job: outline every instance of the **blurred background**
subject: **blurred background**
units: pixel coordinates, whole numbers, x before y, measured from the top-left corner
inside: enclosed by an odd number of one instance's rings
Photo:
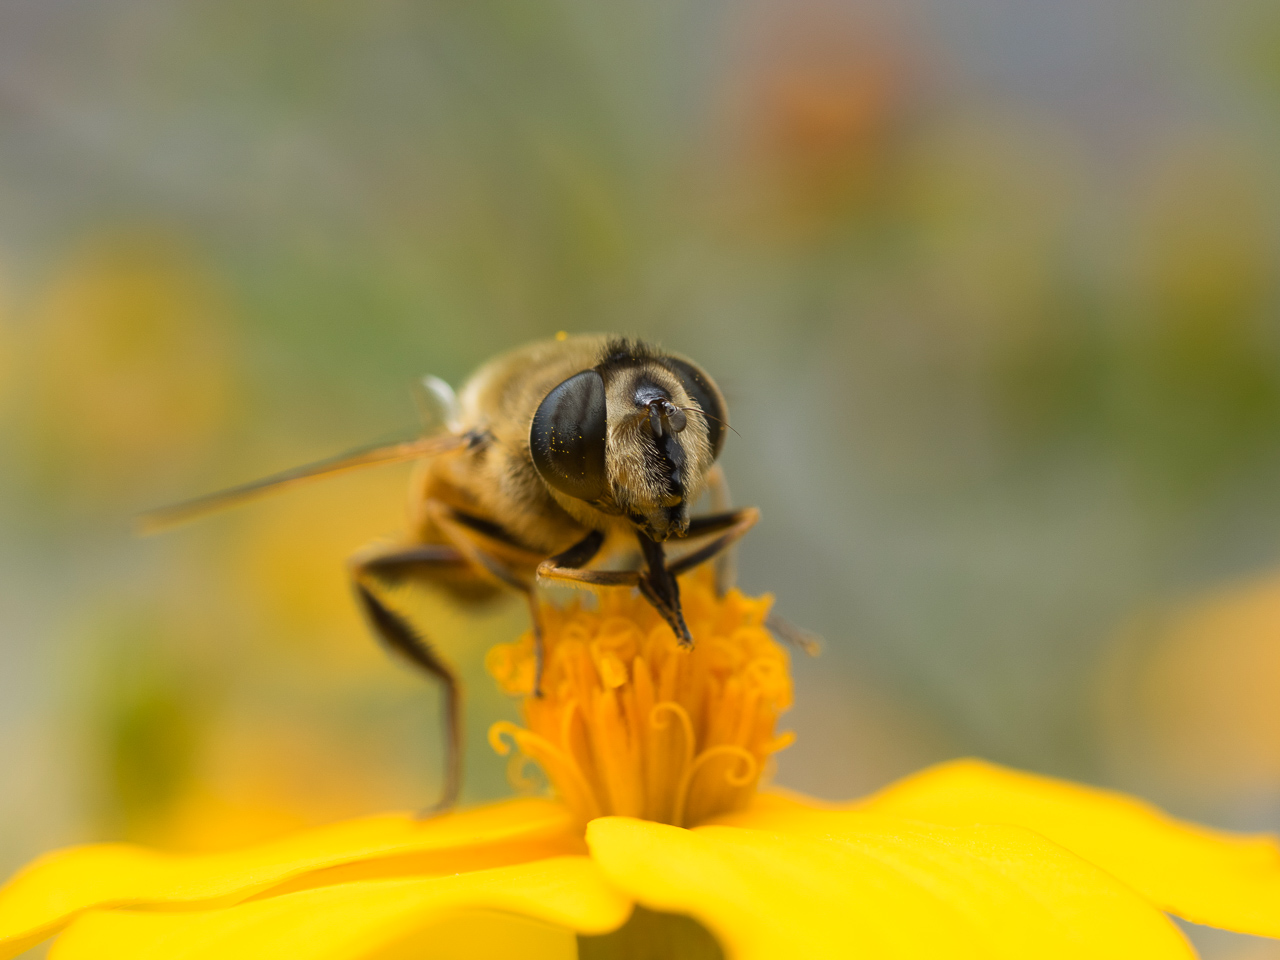
[[[416,429],[411,384],[427,372],[457,383],[494,352],[563,330],[637,333],[698,359],[725,389],[736,428],[723,457],[737,498],[765,515],[740,552],[741,582],[828,641],[820,661],[798,661],[797,744],[779,759],[778,782],[827,797],[847,799],[929,762],[965,754],[1139,792],[1180,814],[1239,829],[1280,828],[1280,7],[1266,0],[879,0],[262,2],[3,0],[0,24],[0,875],[53,845],[110,837],[196,850],[373,810],[422,805],[438,786],[437,694],[368,639],[344,583],[344,557],[401,526],[408,468],[393,466],[331,480],[147,541],[129,535],[134,512]],[[428,595],[402,598],[469,678],[469,801],[505,793],[504,764],[483,743],[487,723],[515,712],[482,673],[483,650],[525,628],[519,602],[473,618]],[[1196,934],[1207,957],[1280,957],[1274,943]]]

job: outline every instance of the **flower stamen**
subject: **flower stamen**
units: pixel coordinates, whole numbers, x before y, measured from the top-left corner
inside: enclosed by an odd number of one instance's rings
[[[619,592],[600,595],[595,610],[578,601],[565,608],[545,606],[541,609],[545,662],[541,696],[532,696],[533,635],[491,649],[486,665],[505,691],[522,696],[523,728],[507,722],[493,725],[489,739],[504,755],[512,749],[503,738],[541,765],[556,792],[585,821],[607,813],[687,826],[747,804],[771,755],[790,743],[789,735],[775,735],[777,718],[791,703],[788,656],[763,626],[772,598],[748,598],[736,590],[718,598],[709,570],[688,576],[681,584],[687,621],[695,639],[694,649],[681,648],[669,627],[641,596]]]
[[[575,797],[566,799],[571,805],[599,816],[601,812],[600,805],[593,790],[572,758],[545,738],[507,721],[498,721],[491,726],[488,735],[491,747],[501,756],[505,756],[513,749],[501,738],[505,735],[510,737],[512,742],[527,758],[540,764],[550,777],[558,784],[563,784],[563,778],[556,777],[554,771],[558,770],[567,775],[571,783],[578,788]]]
[[[746,786],[754,781],[758,773],[759,765],[754,756],[743,748],[732,744],[724,744],[704,751],[692,762],[682,777],[676,793],[676,801],[675,822],[683,824],[686,805],[694,778],[710,760],[723,756],[730,756],[743,761],[743,773],[736,778],[733,773],[734,766],[730,765],[725,771],[724,779],[729,786],[738,788]]]

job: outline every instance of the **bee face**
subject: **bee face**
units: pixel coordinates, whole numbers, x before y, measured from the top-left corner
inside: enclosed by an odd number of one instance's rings
[[[652,539],[658,541],[682,534],[688,526],[690,505],[702,489],[704,476],[714,462],[722,445],[725,411],[722,398],[709,377],[692,364],[681,359],[623,347],[595,366],[563,381],[545,397],[534,416],[530,434],[530,449],[536,470],[553,489],[607,513],[624,515]]]

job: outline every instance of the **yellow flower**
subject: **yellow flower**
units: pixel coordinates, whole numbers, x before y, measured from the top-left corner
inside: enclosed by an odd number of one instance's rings
[[[697,642],[692,650],[680,650],[670,629],[652,607],[638,597],[617,593],[600,597],[599,610],[546,608],[544,614],[546,663],[542,697],[532,697],[535,664],[533,634],[490,651],[486,665],[506,692],[522,696],[527,730],[506,722],[493,725],[489,738],[498,752],[508,752],[502,736],[508,736],[546,771],[557,792],[583,823],[609,813],[678,825],[694,824],[749,803],[768,755],[788,745],[791,735],[774,736],[776,717],[791,705],[791,686],[786,653],[763,626],[771,600],[746,598],[737,590],[718,600],[705,579],[689,578],[684,593],[685,618]]]
[[[124,844],[99,844],[52,853],[27,867],[0,892],[0,959],[59,933],[52,960],[208,960],[491,957],[722,956],[733,958],[1188,958],[1195,954],[1165,913],[1232,930],[1280,938],[1280,847],[1273,838],[1236,836],[1186,824],[1125,796],[964,760],[928,769],[859,802],[841,806],[754,788],[767,755],[781,744],[772,727],[791,697],[785,657],[760,627],[767,603],[732,594],[720,602],[696,579],[683,585],[698,649],[682,654],[637,598],[604,598],[595,613],[576,607],[548,617],[545,697],[525,699],[526,728],[496,728],[541,762],[564,799],[521,798],[423,821],[402,813],[343,822],[228,853],[178,857]],[[532,679],[528,639],[492,653],[489,666],[507,688],[529,692]],[[629,952],[647,937],[649,953]]]

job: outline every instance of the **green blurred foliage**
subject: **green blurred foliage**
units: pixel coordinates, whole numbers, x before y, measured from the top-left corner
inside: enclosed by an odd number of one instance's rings
[[[157,627],[125,618],[105,641],[113,662],[95,670],[93,680],[98,689],[92,694],[88,721],[93,731],[92,753],[101,757],[103,795],[98,804],[104,834],[149,839],[193,779],[215,700],[206,678],[174,664],[174,650]]]

